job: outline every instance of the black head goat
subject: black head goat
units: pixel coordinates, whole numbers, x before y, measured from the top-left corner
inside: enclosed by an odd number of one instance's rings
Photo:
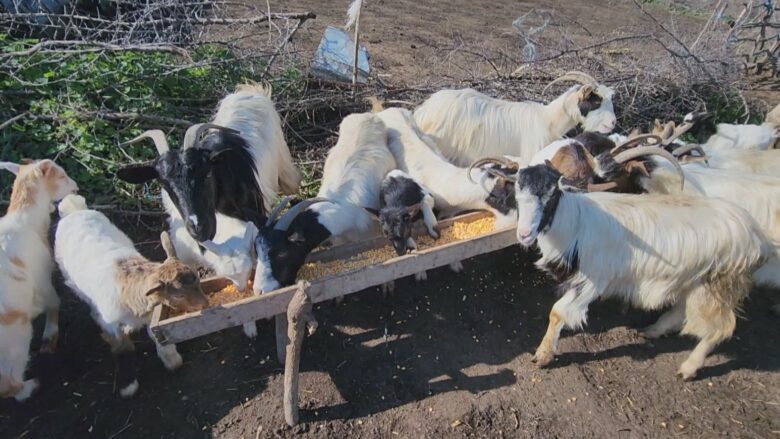
[[[171,150],[163,132],[159,130],[147,131],[129,142],[133,143],[148,138],[153,139],[160,156],[148,162],[125,166],[117,171],[117,177],[130,183],[141,184],[153,180],[158,180],[172,201],[182,218],[190,235],[200,242],[213,239],[216,232],[216,213],[255,223],[259,228],[265,222],[265,212],[262,194],[256,178],[256,164],[245,139],[234,129],[207,123],[192,126],[187,130],[181,150]]]

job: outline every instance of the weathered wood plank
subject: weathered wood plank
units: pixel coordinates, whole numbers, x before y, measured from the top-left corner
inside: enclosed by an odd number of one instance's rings
[[[453,242],[391,259],[382,263],[368,266],[312,282],[306,290],[313,303],[317,303],[356,292],[422,271],[444,266],[454,262],[491,252],[516,244],[515,229],[509,228],[465,240]],[[161,344],[177,343],[251,321],[262,319],[285,313],[288,305],[297,288],[295,285],[258,296],[252,297],[199,312],[182,315],[159,321],[153,326],[153,333]],[[454,218],[449,224],[460,219]]]

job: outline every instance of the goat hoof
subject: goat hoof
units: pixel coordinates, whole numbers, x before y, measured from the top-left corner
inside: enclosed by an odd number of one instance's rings
[[[119,391],[121,397],[125,398],[129,398],[133,396],[137,391],[139,387],[139,383],[137,379],[132,382],[123,388]]]
[[[532,363],[536,364],[537,367],[541,368],[546,366],[551,363],[554,358],[554,356],[551,352],[537,351],[532,358]]]
[[[454,262],[453,264],[452,262],[449,266],[452,272],[459,273],[463,272],[464,268],[461,262]]]
[[[642,337],[648,340],[661,338],[664,334],[664,332],[650,326],[640,331],[639,334]]]
[[[24,401],[30,397],[37,389],[39,386],[39,381],[36,379],[30,379],[23,382],[18,392],[14,395],[14,399],[20,402]]]
[[[257,335],[258,334],[257,329],[255,322],[251,322],[243,325],[243,331],[246,336],[251,339],[254,339]]]
[[[414,277],[417,282],[423,282],[427,281],[427,272],[423,271],[424,272],[415,273]]]
[[[691,365],[684,361],[680,367],[677,373],[678,376],[682,378],[683,381],[690,381],[694,379],[697,375],[698,367]]]
[[[432,239],[437,240],[440,238],[440,233],[435,229],[429,229],[428,232]]]
[[[170,354],[160,357],[161,360],[166,368],[171,371],[175,371],[177,369],[182,366],[183,362],[181,355],[177,353]]]

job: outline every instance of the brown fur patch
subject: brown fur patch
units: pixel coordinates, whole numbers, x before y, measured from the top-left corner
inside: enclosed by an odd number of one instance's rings
[[[35,197],[37,190],[38,182],[34,172],[32,172],[32,165],[20,165],[18,174],[14,181],[11,196],[9,203],[8,212],[9,213],[29,207],[33,205],[35,201]]]
[[[22,260],[16,256],[11,256],[10,258],[10,262],[17,267],[21,269],[25,269],[27,267],[26,266]]]
[[[0,314],[0,325],[8,326],[17,322],[24,323],[29,322],[29,316],[22,311],[14,309],[10,309]]]

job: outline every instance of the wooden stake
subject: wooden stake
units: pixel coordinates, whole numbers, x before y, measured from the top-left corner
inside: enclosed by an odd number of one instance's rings
[[[361,2],[358,9],[355,22],[354,45],[353,75],[352,76],[352,97],[355,97],[357,87],[358,69],[359,38],[359,28],[360,18],[362,6],[362,2]]]
[[[283,402],[285,421],[290,426],[297,425],[299,418],[299,373],[300,357],[305,327],[307,327],[310,335],[316,331],[317,323],[313,316],[312,303],[306,291],[309,283],[301,280],[298,284],[298,289],[290,302],[287,310],[289,342],[287,346],[286,353]]]

